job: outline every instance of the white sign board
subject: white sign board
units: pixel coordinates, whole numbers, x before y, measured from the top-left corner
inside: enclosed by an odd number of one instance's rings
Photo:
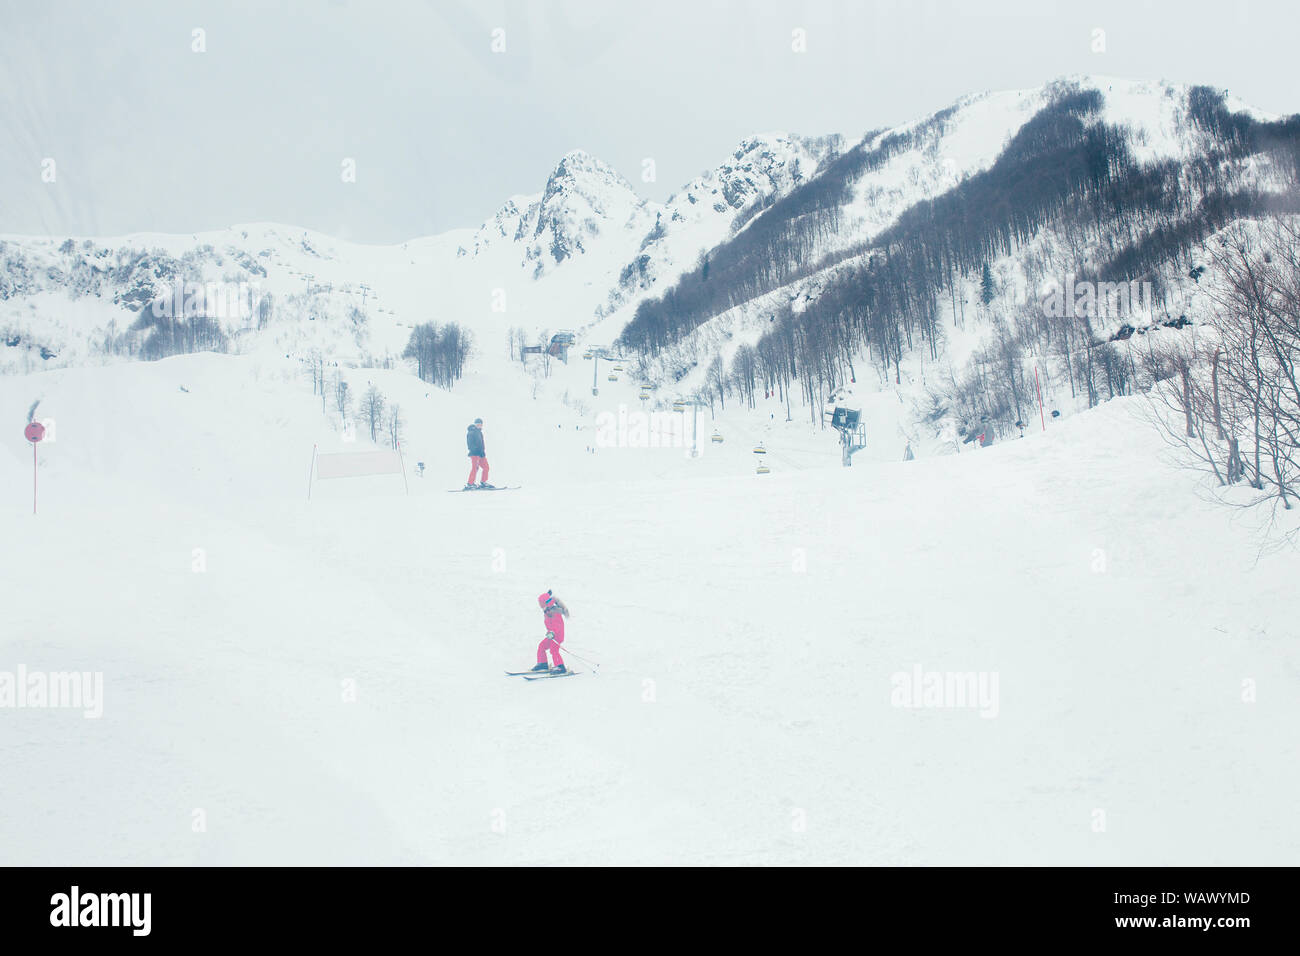
[[[370,452],[319,454],[316,459],[316,475],[318,479],[325,479],[403,473],[402,462],[398,452],[379,450]]]

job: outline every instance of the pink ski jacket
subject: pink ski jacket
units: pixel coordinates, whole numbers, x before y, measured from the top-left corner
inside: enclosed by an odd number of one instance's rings
[[[563,642],[564,636],[564,617],[559,607],[549,591],[539,596],[538,602],[544,613],[544,623],[547,630],[555,635],[556,642]]]

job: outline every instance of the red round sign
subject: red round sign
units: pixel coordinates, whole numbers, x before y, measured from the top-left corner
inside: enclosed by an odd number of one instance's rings
[[[24,431],[25,438],[30,442],[35,443],[39,442],[43,439],[45,432],[45,428],[41,423],[33,421],[28,424]]]

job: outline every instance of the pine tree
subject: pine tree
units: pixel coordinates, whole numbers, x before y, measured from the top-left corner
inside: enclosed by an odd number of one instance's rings
[[[994,297],[996,291],[993,276],[989,264],[984,262],[981,283],[981,301],[987,307],[991,302]]]

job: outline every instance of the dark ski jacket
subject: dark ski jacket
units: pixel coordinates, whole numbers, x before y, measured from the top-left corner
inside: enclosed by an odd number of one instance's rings
[[[471,425],[467,428],[467,437],[468,457],[485,457],[485,447],[483,435],[481,429]]]

